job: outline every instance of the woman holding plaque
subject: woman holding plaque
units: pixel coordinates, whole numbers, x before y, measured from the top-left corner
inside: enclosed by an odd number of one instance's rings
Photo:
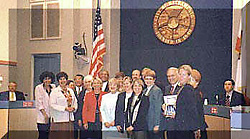
[[[59,81],[59,86],[53,90],[52,91],[50,96],[51,116],[52,120],[51,127],[51,134],[50,138],[55,139],[53,138],[68,139],[72,139],[74,138],[73,133],[73,125],[74,117],[73,112],[75,112],[77,108],[77,100],[72,89],[68,88],[66,84],[67,84],[68,75],[64,72],[59,72],[56,76],[58,83]]]

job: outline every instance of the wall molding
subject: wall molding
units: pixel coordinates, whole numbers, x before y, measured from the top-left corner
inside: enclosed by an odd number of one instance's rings
[[[0,65],[4,65],[13,66],[17,66],[17,62],[13,61],[10,61],[0,60]]]

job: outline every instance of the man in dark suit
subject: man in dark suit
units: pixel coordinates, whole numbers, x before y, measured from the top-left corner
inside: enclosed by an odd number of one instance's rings
[[[85,90],[83,86],[83,80],[84,76],[80,74],[77,74],[74,78],[75,86],[76,84],[75,90],[74,92],[77,99],[78,107],[78,108],[74,114],[75,119],[74,124],[74,138],[77,139],[78,139],[79,134],[78,132],[80,129],[80,135],[83,136],[84,136],[84,133],[81,133],[83,129],[82,120],[82,114],[83,102],[85,94]],[[83,138],[85,137],[81,137],[79,138]]]
[[[108,84],[109,76],[109,72],[107,70],[103,70],[101,71],[100,71],[98,75],[99,75],[99,77],[102,81],[102,91],[107,92],[109,91]]]
[[[9,82],[8,89],[8,91],[1,92],[1,101],[25,101],[24,93],[19,91],[16,91],[17,85],[17,83],[12,81],[13,82]]]
[[[245,105],[245,102],[244,95],[236,91],[234,91],[234,88],[235,84],[234,80],[230,79],[228,79],[224,81],[224,90],[225,90],[224,94],[220,97],[219,104],[221,105],[233,107],[234,106]]]
[[[178,73],[178,69],[175,67],[170,67],[166,72],[167,77],[169,84],[169,85],[165,87],[165,91],[163,95],[165,96],[170,95],[177,95],[177,93],[180,87],[178,84],[179,82],[178,83],[179,78]],[[167,131],[167,138],[170,139],[174,139],[175,137],[174,125],[174,121],[173,118],[167,117],[164,116],[164,112],[163,115],[161,117],[160,126],[160,130],[163,131]]]

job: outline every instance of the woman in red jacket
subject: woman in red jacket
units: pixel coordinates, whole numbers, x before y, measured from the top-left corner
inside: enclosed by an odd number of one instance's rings
[[[86,93],[83,107],[82,116],[84,127],[86,130],[90,131],[89,134],[92,137],[97,138],[101,138],[101,133],[102,121],[101,117],[100,108],[101,104],[102,96],[108,92],[104,92],[101,90],[102,84],[102,83],[101,79],[97,78],[95,78],[92,83],[93,91]]]

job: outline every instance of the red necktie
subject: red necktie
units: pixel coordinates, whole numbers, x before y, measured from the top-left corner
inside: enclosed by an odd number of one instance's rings
[[[171,86],[170,90],[170,94],[173,94],[174,92],[174,86]]]

